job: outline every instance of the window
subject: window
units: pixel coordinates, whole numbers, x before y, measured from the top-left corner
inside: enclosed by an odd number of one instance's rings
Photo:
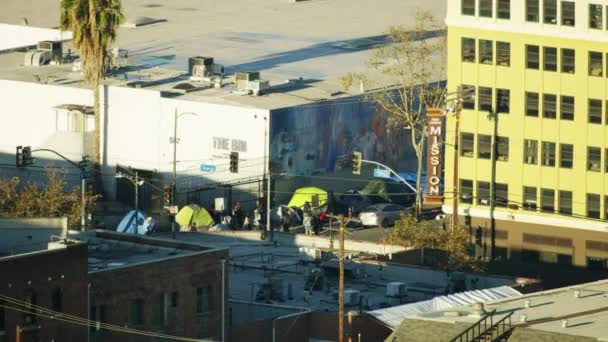
[[[479,43],[479,63],[492,65],[493,63],[493,42],[489,40],[481,40],[480,38]]]
[[[213,300],[211,288],[210,286],[205,286],[203,287],[197,288],[196,292],[197,296],[196,307],[196,313],[201,314],[210,313],[212,310],[212,298]]]
[[[129,301],[129,306],[128,319],[129,325],[134,326],[143,324],[143,299],[139,298],[135,299],[133,299]]]
[[[105,323],[106,322],[105,313],[105,305],[99,305],[95,306],[91,306],[90,309],[90,320],[93,321],[101,323]],[[99,331],[99,329],[95,326],[91,326],[89,331]]]
[[[557,24],[557,0],[544,0],[543,3],[543,22],[546,24]]]
[[[539,69],[539,47],[534,45],[526,45],[526,58],[527,68],[530,69]]]
[[[529,22],[539,22],[539,0],[526,0],[526,20]]]
[[[587,217],[599,219],[600,217],[600,195],[596,194],[589,194],[588,192],[587,197]]]
[[[542,142],[542,166],[546,166],[553,167],[555,166],[555,156],[556,144],[551,142]]]
[[[464,100],[463,101],[463,109],[469,109],[474,110],[475,108],[475,96],[466,96]],[[476,87],[471,85],[462,85],[462,92],[467,94],[471,94],[475,95]]]
[[[541,207],[542,211],[549,212],[554,212],[555,210],[555,197],[554,190],[550,189],[541,189]]]
[[[472,203],[473,195],[473,184],[472,180],[460,179],[460,201],[463,203]]]
[[[556,95],[548,94],[543,94],[543,118],[556,119],[557,117],[557,102],[556,104],[557,99]]]
[[[171,307],[175,308],[176,307],[178,306],[178,291],[177,293],[176,291],[171,293]]]
[[[0,299],[0,332],[4,331],[6,328],[6,324],[5,322],[6,318],[5,309],[4,307],[5,303],[4,301]]]
[[[466,157],[474,157],[474,134],[470,133],[461,133],[461,156]]]
[[[571,215],[572,213],[572,192],[570,191],[564,191],[560,190],[559,193],[558,203],[559,205],[559,212],[560,214]]]
[[[510,19],[510,0],[497,0],[497,18],[502,19]]]
[[[526,92],[526,115],[529,116],[538,117],[539,113],[539,94],[537,93]]]
[[[575,50],[573,49],[561,49],[561,72],[564,73],[569,73],[573,74],[575,71]]]
[[[531,140],[525,139],[524,142],[524,163],[527,164],[535,165],[537,164],[538,156],[537,157],[538,151],[538,141],[536,140]]]
[[[467,38],[462,38],[462,61],[465,62],[470,62],[474,63],[475,61],[476,52],[475,45],[475,39]]]
[[[549,47],[544,47],[543,49],[544,63],[544,70],[547,71],[557,71],[557,48]]]
[[[537,207],[537,188],[535,187],[530,187],[524,186],[523,193],[524,191],[524,201],[523,206],[524,210],[535,211],[536,211]]]
[[[479,0],[479,16],[482,17],[486,17],[490,18],[493,16],[492,5],[493,0]]]
[[[508,42],[496,42],[496,64],[499,66],[503,66],[507,67],[510,66],[510,43]]]
[[[496,137],[497,151],[497,157],[496,157],[498,161],[508,161],[509,155],[509,138],[507,137]]]
[[[489,205],[490,203],[490,184],[491,183],[487,182],[478,181],[477,184],[477,203],[480,205]]]
[[[475,16],[475,1],[477,0],[462,0],[461,6],[461,11],[462,15],[466,15]]]
[[[496,199],[495,204],[496,207],[507,207],[508,203],[508,184],[496,183],[495,184],[495,195]]]
[[[602,29],[603,22],[602,13],[602,5],[594,4],[589,4],[589,28],[594,29]]]
[[[158,297],[158,308],[157,306],[158,312],[158,320],[157,322],[159,327],[165,327],[166,325],[166,314],[167,306],[166,308],[167,303],[166,298],[166,294],[164,293],[160,293]]]
[[[563,168],[572,168],[573,166],[573,145],[571,144],[560,144],[560,167]]]
[[[601,77],[603,74],[603,57],[601,52],[595,52],[591,51],[590,53],[589,51],[589,74],[590,76],[594,76]]]
[[[588,104],[588,117],[589,123],[600,124],[602,123],[602,102],[601,100],[593,99],[589,99]]]
[[[587,256],[587,267],[588,269],[597,270],[608,270],[608,259],[606,259],[591,257]]]
[[[479,87],[479,110],[482,111],[486,111],[490,112],[492,109],[492,88],[484,87]]]
[[[23,302],[25,302],[24,307],[23,322],[25,325],[32,324],[36,322],[36,309],[33,307],[37,305],[37,296],[35,292],[31,289],[26,289],[24,293]]]
[[[575,102],[574,97],[570,96],[561,96],[560,99],[561,104],[560,105],[560,114],[561,112],[560,118],[563,120],[568,120],[572,121],[574,118],[574,106]]]
[[[510,90],[506,89],[497,89],[496,96],[496,107],[497,113],[509,113],[510,111]]]
[[[557,264],[562,265],[572,265],[572,255],[564,254],[557,254]]]
[[[478,138],[478,158],[483,159],[490,159],[491,157],[491,141],[492,137],[489,135],[485,135],[479,134],[477,138]]]
[[[588,163],[588,167],[587,169],[588,171],[599,172],[601,171],[601,148],[597,147],[588,147],[588,155],[587,159]]]
[[[56,287],[58,288],[53,289],[53,290],[51,298],[52,310],[59,312],[62,312],[63,296],[63,294],[61,288]]]
[[[570,1],[561,1],[561,24],[565,26],[575,26],[575,3]]]

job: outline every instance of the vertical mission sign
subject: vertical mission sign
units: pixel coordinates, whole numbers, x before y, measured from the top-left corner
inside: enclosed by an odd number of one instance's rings
[[[427,178],[426,193],[424,203],[428,205],[441,205],[443,196],[440,188],[442,172],[442,137],[443,115],[442,110],[438,108],[427,108],[428,127],[427,128]]]

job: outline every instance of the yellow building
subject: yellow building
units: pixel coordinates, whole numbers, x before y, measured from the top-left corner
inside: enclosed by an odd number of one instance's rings
[[[475,99],[466,100],[460,116],[459,187],[459,213],[461,221],[474,229],[481,228],[484,242],[489,238],[490,225],[491,183],[495,184],[495,199],[496,255],[528,261],[540,261],[608,269],[608,0],[448,0],[448,89],[453,92],[458,86],[475,89]],[[447,121],[444,212],[452,214],[453,152],[455,121],[453,115]],[[495,159],[492,158],[492,147],[495,142]]]

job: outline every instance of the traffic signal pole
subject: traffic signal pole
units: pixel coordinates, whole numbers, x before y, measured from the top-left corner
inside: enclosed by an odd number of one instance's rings
[[[345,253],[344,246],[344,230],[345,232],[344,216],[340,215],[339,241],[339,342],[343,342],[344,336],[344,257]]]
[[[177,121],[178,115],[176,107],[174,114],[174,119],[173,142],[173,169],[172,182],[171,187],[172,185],[171,198],[171,206],[175,206],[175,201],[176,179],[176,151],[177,145],[176,147],[177,141]],[[171,223],[172,239],[175,239],[175,219],[173,219]]]

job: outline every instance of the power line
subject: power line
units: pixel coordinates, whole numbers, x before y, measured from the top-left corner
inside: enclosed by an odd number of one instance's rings
[[[178,341],[195,342],[201,341],[201,339],[190,338],[163,334],[146,331],[118,326],[82,318],[77,316],[67,314],[52,310],[45,307],[39,306],[4,295],[0,294],[0,298],[4,301],[17,306],[18,307],[4,305],[4,303],[0,302],[0,307],[28,314],[32,314],[37,316],[41,316],[53,320],[62,321],[68,323],[103,329],[115,332],[132,334],[151,337],[170,339]]]

